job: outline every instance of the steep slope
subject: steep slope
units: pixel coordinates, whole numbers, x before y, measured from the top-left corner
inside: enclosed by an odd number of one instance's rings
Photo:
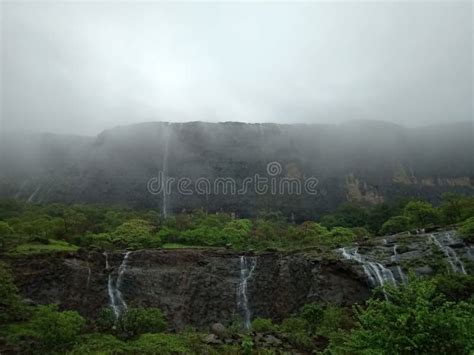
[[[119,203],[165,209],[170,213],[200,208],[216,211],[223,210],[244,215],[254,215],[261,209],[281,210],[287,216],[294,214],[297,219],[311,218],[346,201],[373,204],[403,196],[418,196],[436,201],[444,191],[455,191],[470,194],[474,191],[472,124],[465,123],[410,129],[382,122],[362,121],[338,125],[293,125],[191,122],[182,124],[148,123],[114,128],[103,132],[94,138],[45,134],[32,136],[8,136],[2,144],[0,187],[0,196],[21,198],[34,202],[58,201]],[[150,193],[146,185],[164,169],[166,176],[175,179],[168,193],[158,192],[161,182],[152,180],[155,194]],[[288,193],[288,185],[280,185],[283,177],[299,179],[302,194]],[[236,189],[236,194],[223,191],[224,182],[214,191],[217,178],[231,178]],[[255,190],[255,174],[268,179],[266,194]],[[200,177],[209,180],[211,194],[199,193],[197,185]],[[177,183],[180,178],[188,178],[190,194],[179,193]],[[317,178],[317,184],[309,194],[303,184],[310,177]],[[252,182],[245,193],[237,193],[246,183],[245,178],[251,178]],[[277,191],[281,186],[283,191],[271,192],[271,178],[275,178]],[[266,171],[269,162],[277,162],[272,172]]]

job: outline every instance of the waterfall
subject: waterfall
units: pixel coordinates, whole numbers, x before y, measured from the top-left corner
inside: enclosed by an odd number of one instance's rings
[[[456,273],[460,272],[466,274],[465,268],[463,263],[458,257],[456,253],[452,248],[447,245],[443,245],[435,236],[434,234],[430,234],[430,238],[435,245],[444,253],[450,266],[451,266],[452,271]],[[453,241],[450,234],[446,232],[445,236],[449,243]]]
[[[393,262],[397,262],[398,260],[398,254],[397,250],[398,246],[396,243],[393,247],[393,253],[391,257],[391,261]]]
[[[167,196],[168,198],[167,191],[167,186],[168,166],[168,162],[169,140],[169,130],[167,126],[165,142],[165,147],[164,151],[162,168],[163,172],[162,177],[162,188],[163,194],[162,209],[163,217],[166,218],[167,216]]]
[[[396,268],[399,278],[403,284],[407,284],[407,278],[403,271],[399,265],[397,265]],[[394,244],[393,249],[393,253],[391,257],[391,261],[395,263],[397,263],[399,259],[397,250],[398,246],[397,244]]]
[[[237,291],[238,305],[243,313],[244,319],[244,325],[245,329],[249,329],[251,324],[251,312],[249,306],[247,291],[248,281],[252,276],[257,264],[257,257],[252,257],[240,256],[240,280],[239,285]]]
[[[38,186],[35,191],[31,194],[27,200],[28,203],[33,202],[34,199],[39,190],[40,190],[41,186]]]
[[[91,270],[89,262],[88,264],[88,268],[87,266],[88,270],[87,283],[87,289],[89,289],[91,276]]]
[[[108,256],[107,252],[104,252],[103,254],[105,258],[105,262],[106,270],[109,270],[110,268],[110,266],[108,260]]]
[[[116,280],[114,281],[112,273],[109,273],[108,278],[108,282],[107,286],[108,290],[109,302],[110,306],[112,309],[117,320],[120,317],[121,313],[127,309],[127,305],[120,290],[123,282],[123,277],[127,269],[128,263],[128,259],[131,252],[126,252],[123,259],[118,271]],[[104,253],[106,260],[106,269],[109,270],[108,256],[107,253]]]
[[[342,256],[346,259],[355,261],[361,264],[365,273],[369,280],[370,285],[374,287],[378,286],[383,287],[386,283],[396,286],[396,281],[391,270],[385,268],[382,264],[365,260],[358,252],[358,248],[355,248],[348,250],[345,248],[341,248]],[[386,297],[385,290],[384,292]]]
[[[400,278],[400,279],[405,286],[408,282],[408,281],[406,276],[399,265],[397,265],[396,268],[398,274]]]

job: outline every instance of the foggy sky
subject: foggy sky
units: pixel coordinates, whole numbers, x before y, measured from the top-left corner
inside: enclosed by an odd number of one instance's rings
[[[355,119],[379,119],[410,126],[444,122],[472,120],[472,5],[470,1],[372,2],[367,1],[296,3],[224,3],[106,2],[56,2],[2,2],[2,123],[6,130],[32,130],[80,134],[94,134],[117,125],[149,121],[228,121],[298,123],[340,122]]]

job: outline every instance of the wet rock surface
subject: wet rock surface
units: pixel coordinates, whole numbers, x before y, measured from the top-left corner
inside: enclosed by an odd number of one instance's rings
[[[128,307],[158,307],[164,312],[172,328],[181,329],[187,325],[208,329],[214,324],[217,330],[211,333],[218,336],[218,330],[236,320],[243,320],[245,316],[242,287],[243,275],[248,275],[248,271],[241,268],[254,264],[242,262],[242,254],[222,249],[186,249],[164,250],[136,250],[128,254],[124,267],[124,253],[112,253],[107,256],[108,268],[104,254],[97,252],[66,253],[28,258],[16,258],[9,260],[18,285],[24,296],[32,304],[58,303],[62,309],[73,309],[90,318],[95,317],[102,308],[110,306],[110,278],[117,281],[121,272],[119,290],[122,297]],[[297,312],[303,304],[314,302],[326,302],[349,305],[366,300],[370,295],[372,285],[365,261],[376,264],[383,284],[392,276],[396,284],[405,283],[409,269],[421,275],[428,275],[438,272],[461,272],[472,273],[474,262],[472,247],[464,244],[453,232],[441,232],[433,234],[403,235],[370,239],[366,242],[346,249],[354,249],[363,261],[344,258],[339,248],[326,255],[315,251],[288,253],[268,252],[244,256],[256,260],[255,267],[247,281],[245,294],[251,319],[257,317],[270,318],[277,322]]]
[[[164,312],[173,328],[183,328],[186,324],[207,328],[214,323],[228,324],[237,319],[243,319],[244,311],[240,305],[238,290],[241,282],[241,255],[223,250],[180,249],[176,250],[145,250],[132,252],[127,259],[127,266],[122,278],[120,291],[128,306],[159,307]],[[256,266],[247,286],[248,305],[252,318],[259,316],[279,321],[295,312],[303,305],[310,302],[333,302],[341,304],[351,304],[365,300],[371,294],[364,278],[338,260],[324,260],[306,253],[291,254],[273,253],[263,253],[258,256]],[[95,317],[100,309],[109,306],[108,287],[109,272],[115,279],[124,256],[120,253],[108,255],[109,270],[105,268],[105,256],[96,252],[37,257],[33,260],[15,259],[10,261],[15,271],[17,283],[24,295],[36,303],[58,303],[63,309],[75,309],[87,317]]]

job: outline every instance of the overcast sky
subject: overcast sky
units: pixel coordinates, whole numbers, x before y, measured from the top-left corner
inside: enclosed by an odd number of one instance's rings
[[[228,121],[298,123],[339,122],[354,119],[377,119],[412,125],[472,120],[472,40],[472,5],[470,1],[372,2],[367,1],[295,3],[247,3],[81,2],[2,2],[2,117],[4,129],[22,129],[81,134],[95,134],[104,129],[119,125],[147,121]]]

